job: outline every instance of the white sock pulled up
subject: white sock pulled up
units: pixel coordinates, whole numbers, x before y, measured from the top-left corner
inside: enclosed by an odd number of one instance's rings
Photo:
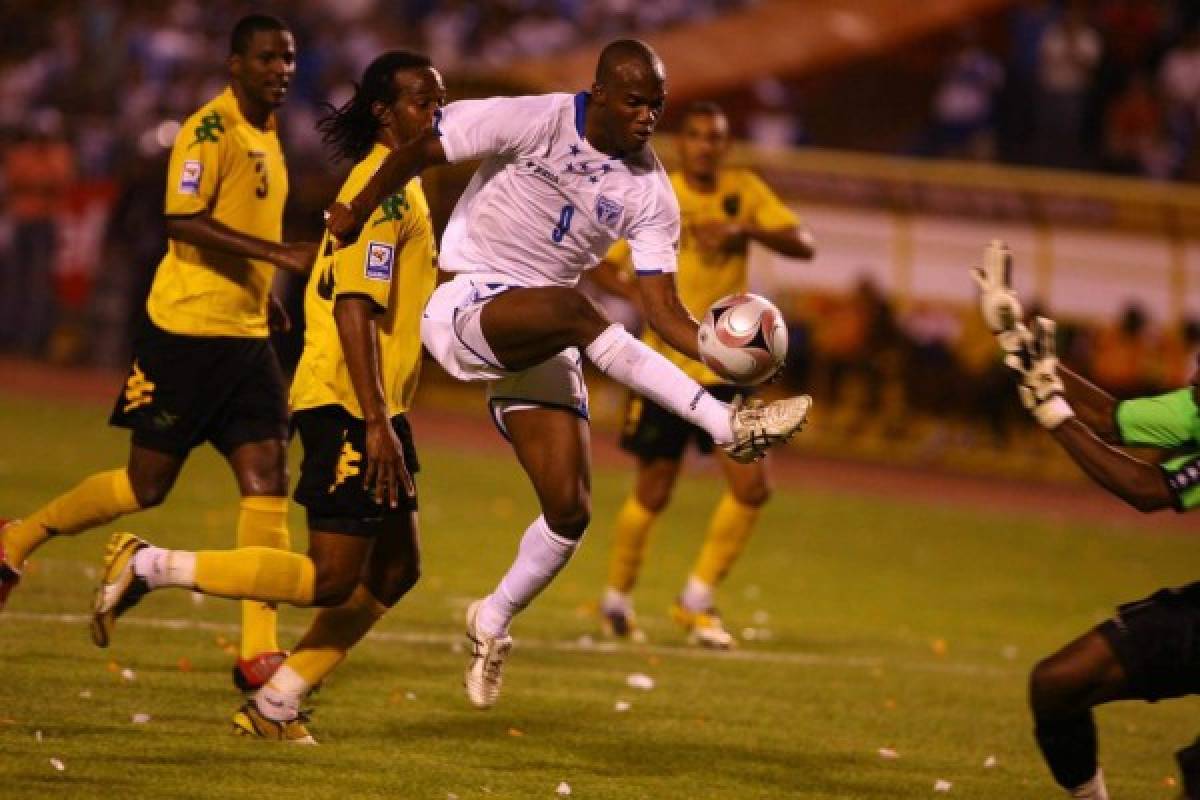
[[[709,394],[706,390],[669,360],[632,336],[619,324],[614,323],[597,337],[585,350],[587,357],[605,374],[680,417],[705,430],[718,445],[729,444],[733,438],[729,407]]]
[[[566,564],[578,547],[578,542],[555,534],[548,526],[543,516],[539,516],[527,529],[521,540],[516,558],[494,591],[483,600],[477,613],[477,626],[487,636],[500,636],[506,634],[513,617],[543,591]]]

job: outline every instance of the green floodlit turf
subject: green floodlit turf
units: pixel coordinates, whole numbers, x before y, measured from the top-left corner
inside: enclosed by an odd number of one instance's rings
[[[470,711],[460,689],[462,609],[497,580],[536,507],[512,460],[450,451],[429,441],[422,445],[424,580],[379,626],[382,636],[364,643],[314,700],[317,748],[288,747],[235,738],[227,730],[238,702],[217,637],[234,638],[235,604],[163,592],[133,611],[107,652],[91,647],[83,620],[106,535],[117,526],[47,546],[0,620],[0,797],[259,798],[552,798],[563,780],[578,798],[926,798],[939,778],[953,783],[949,797],[1022,799],[1058,796],[1033,746],[1024,700],[1024,677],[1034,660],[1106,615],[1115,603],[1198,577],[1197,543],[1186,537],[1052,522],[792,489],[777,493],[750,548],[721,593],[721,606],[733,628],[765,628],[771,635],[728,656],[688,650],[664,613],[691,561],[719,489],[711,475],[685,480],[656,535],[636,598],[651,644],[604,650],[591,614],[603,580],[612,516],[630,478],[624,471],[600,470],[595,479],[595,523],[579,556],[519,622],[501,704],[488,714]],[[125,457],[125,436],[106,428],[102,408],[0,398],[0,514],[25,512],[91,471],[116,465]],[[1174,798],[1172,751],[1200,733],[1194,700],[1106,707],[1098,714],[1103,757],[1114,798]],[[117,523],[169,546],[223,547],[232,544],[236,497],[232,480],[216,455],[204,450],[188,465],[165,507]],[[650,693],[626,688],[625,677],[635,671],[649,674],[658,684]],[[286,610],[284,641],[293,641],[309,612]],[[293,532],[303,542],[302,516],[292,511]],[[894,748],[899,759],[880,758],[879,748]],[[633,704],[626,714],[613,710],[619,699]]]

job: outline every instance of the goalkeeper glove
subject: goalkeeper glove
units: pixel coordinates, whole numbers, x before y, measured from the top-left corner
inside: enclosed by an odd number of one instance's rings
[[[972,276],[980,291],[980,310],[985,322],[997,339],[998,344],[1006,354],[1019,353],[1029,342],[1029,332],[1022,322],[1023,310],[1011,284],[1012,252],[1001,240],[993,240],[985,249],[982,268],[972,268]]]
[[[1075,415],[1073,410],[1064,397],[1064,385],[1057,371],[1058,362],[1055,337],[1056,325],[1052,319],[1037,317],[1033,329],[1019,352],[1009,354],[1005,359],[1005,364],[1019,374],[1018,394],[1023,405],[1044,429],[1053,430]]]

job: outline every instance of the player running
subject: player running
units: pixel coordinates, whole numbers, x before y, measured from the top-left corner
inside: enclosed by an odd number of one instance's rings
[[[543,513],[525,530],[514,562],[492,593],[470,604],[465,617],[473,654],[464,678],[469,701],[478,708],[492,707],[500,694],[503,667],[512,645],[509,624],[553,579],[575,551],[590,519],[590,477],[587,396],[580,365],[584,355],[601,371],[707,431],[734,458],[751,461],[798,431],[811,403],[806,395],[755,408],[731,409],[662,356],[604,317],[575,287],[582,271],[594,267],[617,239],[628,239],[650,324],[674,349],[697,359],[697,324],[677,298],[674,276],[680,224],[678,208],[665,173],[648,143],[663,109],[666,91],[663,64],[647,44],[621,39],[603,48],[591,92],[459,101],[444,108],[432,133],[393,152],[357,199],[329,207],[329,229],[342,239],[353,238],[380,197],[429,166],[478,159],[484,160],[452,213],[442,243],[441,267],[457,275],[434,292],[422,319],[422,342],[445,370],[462,381],[485,381],[491,413],[534,486]]]
[[[1038,317],[1029,331],[1020,322],[1023,313],[1010,282],[1010,255],[996,242],[985,256],[985,268],[976,271],[983,314],[1007,354],[1006,361],[1018,375],[1020,400],[1037,421],[1094,481],[1141,512],[1173,509],[1183,512],[1200,506],[1200,371],[1190,386],[1159,396],[1119,401],[1057,362],[1054,321]],[[1200,693],[1200,582],[1159,591],[1140,601],[1119,606],[1117,614],[1038,663],[1031,673],[1029,693],[1037,742],[1056,782],[1074,799],[1105,800],[1109,797],[1097,756],[1097,734],[1092,708],[1112,701],[1138,699],[1150,702]],[[1200,799],[1200,740],[1176,754],[1183,772],[1185,798]],[[1141,460],[1116,448],[1127,447],[1160,449],[1163,457],[1159,464]]]
[[[220,596],[321,607],[306,634],[265,686],[233,716],[235,730],[255,737],[313,744],[299,706],[309,690],[329,674],[384,613],[417,582],[419,567],[416,491],[412,476],[419,467],[407,416],[416,388],[421,356],[418,318],[435,282],[434,241],[428,206],[417,178],[377,205],[359,242],[337,249],[327,233],[307,287],[305,344],[289,397],[305,455],[294,499],[307,509],[309,532],[308,556],[256,546],[226,551],[187,552],[154,547],[129,532],[112,537],[94,610],[93,631],[98,644],[106,646],[118,617],[154,588],[179,587]],[[319,123],[325,139],[340,157],[357,161],[338,194],[340,200],[352,199],[393,149],[429,128],[446,95],[441,78],[425,56],[399,51],[383,54],[369,65],[353,98]]]
[[[133,430],[127,466],[95,474],[24,518],[0,526],[0,609],[19,580],[25,560],[52,536],[74,535],[164,502],[192,449],[208,441],[228,460],[242,496],[237,526],[237,545],[288,549],[286,445],[287,417],[285,381],[268,339],[268,327],[287,323],[281,307],[268,293],[276,268],[307,275],[314,255],[314,245],[280,243],[288,180],[274,112],[284,102],[297,59],[293,35],[277,17],[253,15],[242,18],[232,30],[228,88],[187,119],[176,137],[168,167],[165,208],[169,241],[146,303],[146,317],[133,342],[133,362],[109,423]],[[257,601],[243,604],[241,650],[232,674],[241,689],[259,686],[283,659],[277,642],[275,608]]]
[[[682,233],[677,280],[680,299],[689,313],[700,318],[717,299],[747,290],[748,247],[752,240],[783,256],[811,260],[815,251],[812,236],[760,178],[748,170],[724,167],[730,144],[729,123],[722,109],[714,103],[695,103],[685,111],[679,145],[681,168],[669,176],[681,209]],[[617,514],[607,587],[600,607],[607,633],[642,640],[631,598],[654,523],[668,505],[689,441],[706,454],[714,450],[709,434],[637,394],[630,393],[620,445],[637,458],[634,489]],[[723,650],[736,644],[714,606],[714,591],[739,557],[770,494],[764,461],[740,463],[718,451],[717,459],[728,488],[712,516],[703,546],[671,613],[695,644]],[[724,402],[754,390],[728,383],[708,367],[677,352],[650,329],[642,339]],[[593,273],[603,286],[639,304],[636,287],[628,280],[630,247],[622,240],[607,254],[604,265]]]

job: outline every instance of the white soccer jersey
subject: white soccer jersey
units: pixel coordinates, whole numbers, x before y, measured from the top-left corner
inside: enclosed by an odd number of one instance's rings
[[[574,286],[583,271],[596,265],[617,239],[628,239],[635,268],[641,275],[675,271],[680,228],[679,209],[667,175],[650,147],[626,159],[611,157],[593,148],[583,136],[587,92],[458,101],[442,109],[437,128],[448,161],[484,160],[453,210],[442,240],[440,267],[448,271],[497,275],[518,286]]]

